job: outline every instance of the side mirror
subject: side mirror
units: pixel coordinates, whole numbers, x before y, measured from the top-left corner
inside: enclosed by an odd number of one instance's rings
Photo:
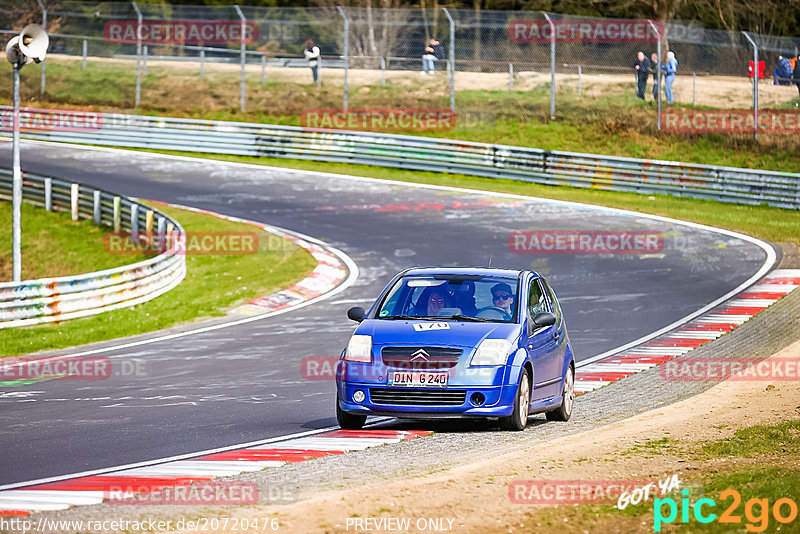
[[[555,315],[549,312],[540,312],[531,320],[535,328],[539,328],[547,326],[554,325],[556,321]]]
[[[362,322],[366,315],[366,311],[361,307],[351,307],[347,312],[347,317],[351,320],[358,322]]]

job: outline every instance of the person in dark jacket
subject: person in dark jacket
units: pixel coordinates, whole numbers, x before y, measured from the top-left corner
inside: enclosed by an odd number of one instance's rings
[[[800,94],[800,56],[798,56],[793,73],[793,74],[792,78],[794,83],[797,87]]]
[[[424,53],[422,57],[423,61],[423,69],[422,74],[426,73],[432,75],[434,74],[434,62],[444,57],[444,51],[442,46],[437,39],[432,38],[424,49]]]
[[[639,51],[637,55],[637,59],[633,65],[637,80],[637,97],[643,100],[646,99],[644,95],[650,71],[650,62],[642,51]]]
[[[793,75],[793,71],[790,60],[780,54],[774,74],[774,80],[773,85],[790,85]]]
[[[650,63],[650,72],[653,78],[653,88],[652,92],[654,100],[658,100],[659,90],[659,84],[658,75],[659,69],[658,54],[654,52],[651,54]]]

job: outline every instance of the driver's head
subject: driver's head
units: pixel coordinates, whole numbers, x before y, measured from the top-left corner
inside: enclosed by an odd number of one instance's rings
[[[498,283],[491,288],[492,298],[494,306],[501,308],[511,313],[513,302],[513,292],[509,284],[505,283]]]

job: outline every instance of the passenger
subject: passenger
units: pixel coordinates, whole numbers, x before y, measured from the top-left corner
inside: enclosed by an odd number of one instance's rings
[[[508,320],[513,316],[514,304],[514,294],[509,284],[505,283],[498,283],[491,288],[491,290],[493,301],[493,306],[500,308],[508,314]]]
[[[421,294],[415,306],[415,315],[422,316],[436,316],[439,311],[443,308],[448,307],[447,300],[447,291],[442,287],[427,287]]]

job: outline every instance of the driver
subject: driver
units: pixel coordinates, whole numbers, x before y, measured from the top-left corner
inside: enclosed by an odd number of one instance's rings
[[[498,283],[491,288],[493,306],[500,308],[508,314],[509,318],[513,316],[514,297],[513,292],[509,284],[505,283]]]

